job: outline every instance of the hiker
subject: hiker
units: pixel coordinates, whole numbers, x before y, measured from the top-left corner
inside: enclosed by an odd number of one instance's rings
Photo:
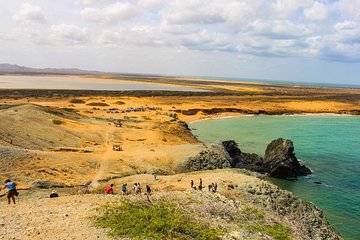
[[[141,194],[141,190],[140,183],[135,183],[133,188],[134,188],[135,195],[136,194]]]
[[[146,185],[146,191],[147,195],[151,195],[151,191],[152,191],[149,185]]]
[[[105,188],[105,195],[109,194],[111,194],[109,193],[114,194],[113,189],[114,184],[112,184],[108,186]]]
[[[8,190],[7,196],[8,202],[8,204],[11,204],[11,198],[13,202],[15,204],[16,204],[15,200],[15,196],[18,196],[19,194],[16,189],[16,186],[14,182],[13,183],[10,179],[6,179],[4,183],[5,183],[4,187],[1,189],[3,189],[7,188]]]
[[[55,198],[59,197],[58,193],[54,190],[52,190],[50,196],[50,198]]]
[[[121,189],[122,195],[127,195],[127,184],[126,183],[122,185]]]
[[[158,180],[157,179],[157,175],[156,174],[152,175],[154,176],[154,181]]]
[[[90,192],[90,186],[91,182],[88,182],[84,184],[83,191],[84,194],[89,194]]]
[[[215,182],[213,190],[213,192],[217,192],[217,183]]]
[[[212,183],[209,185],[208,186],[209,193],[211,191],[213,191],[214,185],[214,183]]]
[[[137,183],[136,193],[139,194],[141,194],[141,187],[140,183]]]
[[[198,190],[202,191],[203,186],[202,185],[202,179],[200,177],[200,180]]]
[[[191,187],[193,190],[194,186],[194,182],[195,181],[191,180]]]

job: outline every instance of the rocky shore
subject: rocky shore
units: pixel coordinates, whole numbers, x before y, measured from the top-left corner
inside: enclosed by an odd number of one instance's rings
[[[299,162],[295,156],[293,143],[291,140],[279,138],[274,140],[267,146],[264,157],[258,155],[253,153],[245,153],[240,150],[237,143],[232,140],[222,142],[221,145],[217,145],[211,146],[195,155],[180,165],[179,170],[187,172],[190,171],[209,170],[227,168],[239,168],[265,174],[271,177],[290,180],[294,180],[299,176],[305,176],[311,174],[311,170]]]

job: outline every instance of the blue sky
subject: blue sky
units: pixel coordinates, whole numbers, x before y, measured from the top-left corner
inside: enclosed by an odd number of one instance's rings
[[[92,70],[190,76],[207,76],[285,80],[360,84],[360,0],[267,0],[121,0],[64,0],[60,1],[38,0],[29,1],[11,0],[0,0],[0,62],[17,64],[34,67],[73,67]]]

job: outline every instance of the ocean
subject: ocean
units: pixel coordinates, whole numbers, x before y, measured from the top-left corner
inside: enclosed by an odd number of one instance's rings
[[[324,82],[302,81],[295,81],[279,80],[259,79],[243,78],[221,77],[199,76],[179,76],[182,77],[197,78],[209,80],[224,80],[232,82],[239,82],[258,83],[273,84],[278,85],[278,84],[282,85],[293,86],[306,86],[325,87],[346,88],[360,88],[360,83],[332,83]]]
[[[295,152],[297,157],[313,170],[313,174],[309,176],[300,178],[296,181],[289,181],[274,179],[269,180],[282,188],[290,191],[302,198],[313,203],[322,209],[329,221],[345,239],[360,239],[360,116],[332,115],[299,115],[267,116],[261,115],[259,116],[244,116],[197,121],[190,124],[194,134],[201,140],[207,143],[215,143],[225,140],[232,139],[239,143],[240,149],[244,152],[253,152],[263,156],[267,145],[271,140],[281,137],[291,139],[294,143]],[[324,184],[318,185],[313,182],[321,182]]]

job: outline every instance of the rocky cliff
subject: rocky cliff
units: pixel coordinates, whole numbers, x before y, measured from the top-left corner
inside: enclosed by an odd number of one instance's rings
[[[295,179],[299,176],[303,176],[311,174],[311,170],[299,162],[295,156],[293,143],[291,140],[279,138],[280,139],[273,140],[267,147],[264,157],[258,155],[253,153],[245,153],[240,150],[236,142],[232,140],[222,142],[221,146],[211,146],[195,155],[191,157],[186,161],[182,163],[178,169],[182,172],[228,168],[240,168],[265,174],[267,174],[272,177],[284,179]]]

